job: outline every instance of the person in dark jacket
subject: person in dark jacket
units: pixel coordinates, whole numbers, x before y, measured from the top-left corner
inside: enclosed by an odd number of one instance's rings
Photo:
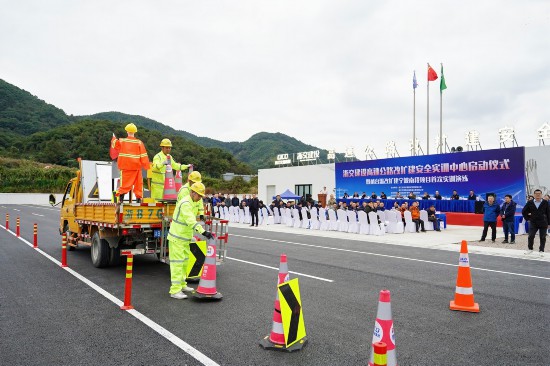
[[[497,218],[500,212],[500,208],[498,204],[495,203],[495,198],[493,195],[489,195],[484,205],[484,226],[482,236],[480,241],[483,242],[487,236],[488,228],[491,227],[492,233],[492,242],[495,242],[496,238],[496,226]]]
[[[260,208],[260,204],[258,199],[254,193],[252,197],[249,202],[249,210],[251,217],[251,225],[249,226],[258,226],[259,220],[258,212]]]
[[[504,241],[501,243],[506,243],[515,244],[515,224],[514,219],[516,208],[516,203],[512,200],[512,196],[509,194],[505,196],[505,201],[501,208],[501,216],[503,224],[503,228],[505,237]],[[507,240],[510,233],[510,242]]]
[[[534,191],[534,200],[528,201],[522,211],[523,218],[529,221],[528,250],[524,253],[528,255],[533,253],[534,239],[538,231],[539,233],[540,241],[539,250],[539,254],[542,258],[543,256],[550,215],[550,207],[548,201],[542,199],[542,192],[539,188]]]
[[[234,194],[233,198],[231,200],[231,205],[235,207],[238,207],[240,202],[238,197]]]

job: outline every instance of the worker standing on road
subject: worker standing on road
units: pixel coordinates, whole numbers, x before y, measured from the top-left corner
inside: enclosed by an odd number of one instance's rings
[[[169,244],[169,253],[171,278],[170,297],[177,299],[184,299],[188,296],[183,292],[193,291],[193,288],[187,286],[186,277],[186,272],[190,251],[190,245],[195,231],[202,235],[208,239],[212,239],[212,234],[204,229],[196,220],[197,211],[195,203],[202,202],[202,198],[205,193],[205,186],[201,183],[194,183],[189,189],[189,195],[177,200],[176,206],[168,234]]]
[[[132,123],[128,123],[125,128],[128,134],[127,138],[113,139],[111,147],[119,152],[117,163],[121,173],[120,186],[115,195],[118,197],[118,201],[121,202],[125,193],[133,190],[137,200],[140,201],[143,196],[143,182],[142,169],[149,169],[149,161],[146,149],[142,141],[133,136],[137,131],[137,127]]]
[[[165,138],[160,142],[161,151],[155,155],[153,159],[152,170],[151,192],[151,196],[155,201],[159,201],[163,199],[166,167],[168,163],[167,155],[169,155],[173,146],[169,139]],[[190,165],[186,164],[180,164],[175,161],[171,155],[170,163],[173,170],[184,170],[188,169]]]
[[[179,191],[177,199],[178,201],[184,199],[185,196],[189,197],[190,191],[190,186],[195,183],[202,183],[202,177],[199,171],[193,171],[188,175],[188,179],[187,183],[182,186]],[[201,199],[200,201],[195,202],[197,209],[197,214],[200,218],[200,220],[204,220],[204,205]]]

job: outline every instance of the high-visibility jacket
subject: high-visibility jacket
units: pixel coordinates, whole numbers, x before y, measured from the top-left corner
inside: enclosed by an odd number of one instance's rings
[[[119,151],[117,163],[120,170],[134,170],[149,169],[149,161],[146,149],[142,141],[134,137],[129,137],[125,138],[121,138],[113,140],[111,145],[114,149]]]
[[[152,198],[156,200],[162,200],[164,191],[165,175],[166,169],[166,165],[163,164],[167,157],[162,151],[155,155],[152,166],[151,193]],[[171,157],[171,165],[173,170],[184,170],[188,168],[188,165],[179,164]]]
[[[188,181],[187,183],[183,185],[180,189],[178,193],[177,199],[178,201],[183,200],[187,200],[192,201],[190,195],[190,187]],[[196,206],[197,211],[196,215],[204,215],[204,207],[202,199],[201,200],[192,203]]]
[[[176,206],[168,234],[169,240],[177,240],[187,242],[191,241],[195,231],[201,234],[206,230],[196,221],[197,211],[195,203],[190,199],[185,198],[185,199],[177,201]]]

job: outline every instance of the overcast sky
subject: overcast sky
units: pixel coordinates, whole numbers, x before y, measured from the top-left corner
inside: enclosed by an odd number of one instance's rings
[[[385,144],[394,139],[400,156],[408,156],[413,122],[413,99],[412,76],[415,69],[419,85],[416,91],[416,132],[426,153],[426,71],[428,61],[439,75],[442,62],[448,89],[443,92],[443,127],[450,146],[465,145],[465,134],[470,130],[479,130],[483,149],[498,148],[498,128],[514,126],[519,145],[537,145],[536,131],[543,123],[550,122],[550,1],[482,1],[334,1],[310,0],[154,1],[0,0],[0,77],[71,114],[78,115],[115,111],[146,116],[178,129],[224,141],[243,141],[259,131],[281,132],[318,147],[342,152],[348,147],[354,147],[358,157],[363,158],[365,147],[370,144],[379,158],[385,157]],[[439,131],[439,80],[430,83],[430,153],[435,151],[435,139]]]

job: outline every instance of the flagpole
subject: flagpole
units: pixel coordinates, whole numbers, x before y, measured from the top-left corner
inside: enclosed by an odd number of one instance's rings
[[[440,128],[439,137],[440,154],[444,153],[443,152],[442,135],[442,90],[440,86]],[[442,81],[443,79],[443,72],[441,75]],[[443,68],[442,63],[441,64],[441,68]]]
[[[417,155],[416,148],[416,144],[415,127],[415,92],[416,88],[414,86],[413,88],[413,156],[415,156]]]
[[[428,75],[427,82],[427,143],[426,155],[429,155],[429,77]],[[429,69],[429,62],[428,64],[428,71]]]

